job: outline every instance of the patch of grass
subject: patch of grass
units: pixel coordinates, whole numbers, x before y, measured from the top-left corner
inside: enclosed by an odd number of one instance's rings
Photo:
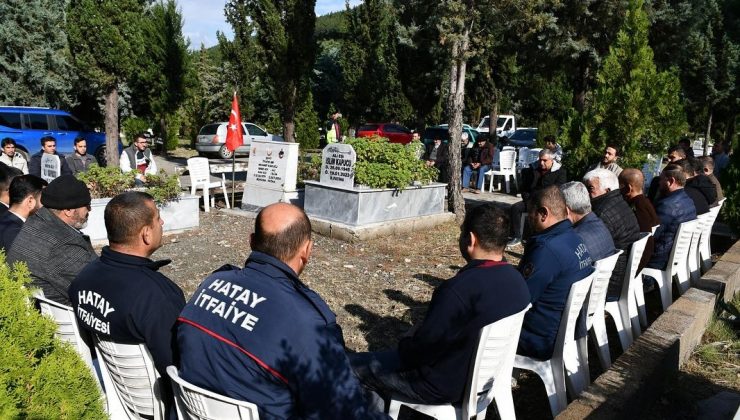
[[[702,343],[696,349],[689,368],[692,372],[722,384],[727,385],[736,389],[740,389],[740,338],[738,327],[738,319],[732,312],[736,314],[740,306],[740,292],[728,305],[731,310],[723,310],[712,319],[702,339]]]

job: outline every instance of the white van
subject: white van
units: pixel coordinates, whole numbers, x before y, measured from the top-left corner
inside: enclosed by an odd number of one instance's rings
[[[502,114],[498,116],[496,127],[496,135],[499,137],[504,137],[509,138],[516,130],[516,120],[514,115],[506,115]],[[484,116],[482,119],[477,128],[477,131],[483,133],[488,133],[490,128],[489,116]]]

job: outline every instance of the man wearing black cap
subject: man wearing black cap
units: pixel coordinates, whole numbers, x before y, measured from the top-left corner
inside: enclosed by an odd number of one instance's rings
[[[32,285],[41,288],[46,298],[70,306],[67,290],[71,282],[87,263],[95,259],[96,255],[87,236],[79,231],[86,226],[90,208],[91,196],[85,184],[70,175],[63,175],[53,180],[42,193],[41,198],[42,208],[30,216],[13,243],[8,253],[8,264],[23,260],[28,266],[32,280]]]

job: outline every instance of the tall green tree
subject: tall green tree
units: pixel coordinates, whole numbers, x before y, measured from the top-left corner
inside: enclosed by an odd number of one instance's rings
[[[47,0],[7,0],[0,3],[0,61],[0,103],[12,105],[37,106],[49,106],[68,109],[76,103],[72,92],[75,75],[71,63],[66,33],[58,29],[64,25],[64,7],[63,2]]]
[[[143,39],[147,52],[138,61],[140,68],[132,76],[132,85],[136,94],[132,97],[139,105],[137,114],[149,117],[158,123],[161,137],[168,140],[174,135],[176,140],[176,132],[171,134],[167,124],[174,119],[174,115],[185,100],[188,69],[190,64],[188,50],[189,42],[185,40],[182,33],[183,19],[174,0],[158,1],[149,7],[142,23]],[[165,153],[169,141],[164,141]]]
[[[360,5],[346,11],[348,34],[341,51],[340,60],[343,76],[342,88],[345,98],[338,106],[347,117],[352,125],[366,120],[383,121],[395,120],[405,122],[410,118],[412,111],[408,100],[403,93],[399,77],[397,54],[397,36],[396,31],[397,13],[390,0],[367,0]]]
[[[315,20],[315,0],[246,0],[246,9],[253,21],[256,31],[256,38],[261,47],[259,56],[267,70],[265,79],[271,87],[279,105],[280,114],[283,125],[283,135],[286,141],[295,142],[295,117],[297,109],[303,104],[309,92],[309,77],[314,64],[316,50],[314,36]]]
[[[118,148],[119,128],[118,124],[119,104],[119,88],[131,75],[142,55],[143,41],[139,24],[142,20],[144,9],[144,0],[70,0],[67,11],[67,32],[76,70],[79,76],[105,97],[106,160],[111,165],[118,165]]]
[[[643,0],[630,0],[626,18],[614,44],[610,48],[597,77],[597,85],[592,106],[586,111],[582,135],[571,133],[570,144],[572,151],[568,158],[568,165],[578,173],[589,163],[597,159],[606,144],[616,144],[621,150],[623,165],[638,166],[645,158],[645,152],[662,152],[670,141],[674,141],[687,127],[680,96],[680,84],[675,73],[670,71],[658,72],[653,61],[653,53],[648,43],[648,19],[643,7]]]

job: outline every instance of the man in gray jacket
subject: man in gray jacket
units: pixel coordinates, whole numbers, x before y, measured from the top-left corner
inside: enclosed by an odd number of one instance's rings
[[[80,232],[86,225],[90,208],[91,196],[85,184],[71,175],[62,175],[51,182],[47,188],[43,190],[41,197],[42,208],[28,218],[12,245],[8,253],[8,264],[20,261],[26,262],[30,272],[33,286],[39,287],[47,298],[65,305],[71,305],[66,290],[82,268],[97,257],[87,236]]]

